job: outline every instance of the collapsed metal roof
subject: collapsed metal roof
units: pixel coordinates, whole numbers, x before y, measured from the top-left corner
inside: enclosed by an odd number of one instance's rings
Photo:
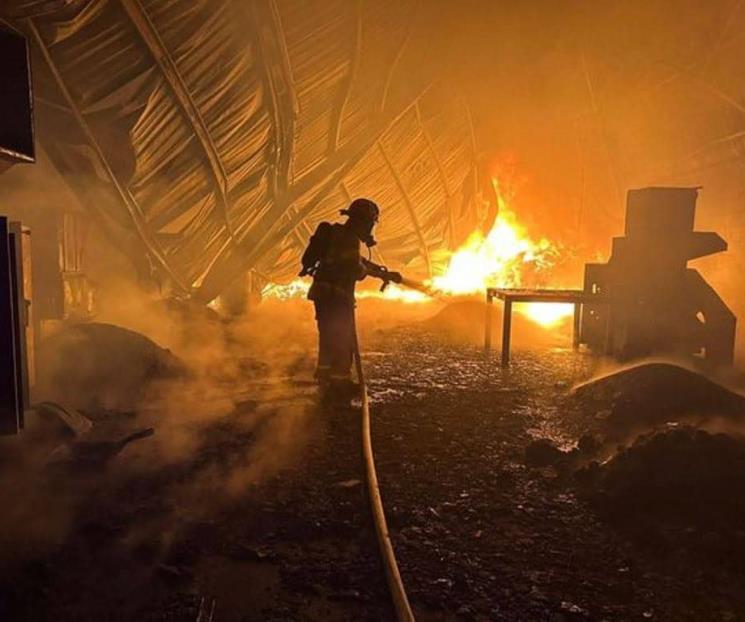
[[[210,300],[250,269],[273,281],[290,278],[297,270],[298,258],[316,221],[331,218],[354,196],[368,196],[380,203],[384,215],[378,232],[380,257],[392,265],[409,265],[423,273],[432,272],[433,252],[456,244],[484,218],[471,123],[467,108],[439,80],[435,69],[423,62],[427,42],[417,38],[418,3],[414,0],[250,0],[10,0],[4,11],[29,36],[36,58],[40,142],[88,210],[140,265],[146,256],[154,271],[177,291]]]

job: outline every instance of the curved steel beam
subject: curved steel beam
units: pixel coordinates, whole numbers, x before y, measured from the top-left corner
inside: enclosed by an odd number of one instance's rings
[[[450,182],[442,162],[437,154],[432,138],[424,125],[424,121],[422,121],[422,114],[419,108],[419,102],[417,102],[416,109],[416,117],[422,130],[422,136],[424,136],[424,142],[427,143],[427,149],[432,157],[440,177],[440,181],[445,189],[445,197],[449,202],[453,194],[450,189]],[[450,236],[450,245],[452,246],[455,235],[455,224],[453,221],[453,213],[448,203],[448,232]]]
[[[18,0],[11,0],[7,7],[3,6],[0,12],[7,15],[11,18],[17,20],[26,19],[60,11],[72,4],[72,0],[28,0],[24,1]]]
[[[421,116],[421,111],[418,101],[415,108],[417,119],[427,146],[428,150],[436,165],[446,196],[448,200],[453,196],[447,175],[441,160],[436,151],[431,137],[425,126]],[[454,226],[452,210],[448,209],[448,228],[450,239],[450,245],[453,242],[455,226]]]
[[[240,245],[250,249],[242,255],[246,262],[241,269],[250,270],[274,241],[288,235],[308,217],[324,197],[329,193],[375,144],[378,136],[383,134],[407,113],[416,102],[428,92],[432,85],[430,84],[424,88],[394,115],[387,117],[381,117],[368,134],[367,138],[340,148],[311,174],[303,177],[289,189],[283,201],[276,201],[271,209],[261,220],[261,224],[250,240],[246,240]],[[294,216],[288,213],[289,208],[301,197],[315,190],[312,197]],[[199,297],[209,301],[219,286],[211,283],[209,287],[200,287]],[[209,273],[206,278],[219,280]],[[283,216],[289,216],[289,221],[283,220]],[[232,274],[222,280],[230,280]],[[221,256],[216,259],[225,259]]]
[[[417,102],[415,109],[418,123],[420,127],[428,149],[434,161],[442,183],[445,190],[446,197],[449,198],[453,195],[449,186],[449,182],[443,164],[436,151],[432,140],[424,125],[421,115],[419,103]]]
[[[252,13],[256,28],[255,43],[263,63],[263,81],[270,96],[269,103],[276,133],[275,160],[272,169],[272,184],[275,202],[283,202],[290,186],[290,171],[295,148],[296,119],[299,111],[299,105],[295,93],[288,50],[286,46],[284,33],[278,9],[274,0],[253,0],[252,5]],[[313,231],[305,220],[301,220],[298,226],[291,232],[298,247],[303,250]],[[293,209],[290,205],[283,217],[293,218]]]
[[[429,277],[433,276],[430,254],[413,205],[398,172],[389,157],[380,139],[379,138],[376,142],[380,152],[388,168],[393,176],[397,186],[402,195],[420,244],[421,250],[426,264]]]
[[[220,155],[207,126],[173,58],[139,0],[119,0],[154,59],[177,101],[184,115],[190,124],[197,138],[211,170],[218,200],[229,236],[234,237],[233,227],[230,221],[227,176]]]
[[[295,145],[296,118],[299,111],[299,105],[295,94],[289,56],[279,12],[274,0],[253,0],[251,6],[253,19],[256,26],[255,45],[262,61],[264,83],[270,96],[269,102],[274,121],[275,131],[278,138],[275,144],[273,182],[275,195],[285,194],[290,183],[290,171]]]
[[[335,112],[332,132],[330,136],[328,151],[333,153],[338,148],[344,112],[353,88],[361,57],[362,49],[363,13],[363,0],[357,0],[356,5],[356,25],[354,39],[354,50],[351,64],[337,108]]]
[[[191,290],[171,268],[152,236],[143,218],[141,209],[132,195],[117,178],[95,136],[76,103],[52,57],[50,52],[32,19],[28,19],[24,22],[33,37],[70,110],[103,169],[114,187],[131,218],[146,248],[177,286],[185,292]],[[108,219],[109,215],[94,203],[94,207],[99,211],[104,218]]]
[[[379,110],[381,112],[385,110],[389,88],[398,65],[408,45],[413,29],[414,24],[419,8],[419,0],[415,0],[414,7],[405,32],[404,38],[399,48],[387,74],[384,86]]]

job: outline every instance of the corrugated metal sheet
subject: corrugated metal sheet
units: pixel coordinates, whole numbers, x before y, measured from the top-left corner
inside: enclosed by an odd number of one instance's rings
[[[277,281],[293,276],[307,235],[318,220],[334,216],[353,196],[369,196],[380,203],[384,214],[379,233],[381,255],[393,265],[412,264],[424,271],[431,268],[430,253],[453,242],[454,232],[477,225],[476,161],[467,109],[422,68],[413,79],[400,70],[410,48],[417,15],[415,0],[363,2],[359,0],[94,0],[73,2],[22,22],[48,64],[45,74],[58,93],[58,108],[68,111],[78,130],[43,134],[47,149],[78,193],[87,185],[85,202],[106,221],[128,223],[142,243],[128,252],[146,253],[161,275],[180,291],[210,300],[242,273],[252,268]],[[77,152],[74,166],[69,154]]]

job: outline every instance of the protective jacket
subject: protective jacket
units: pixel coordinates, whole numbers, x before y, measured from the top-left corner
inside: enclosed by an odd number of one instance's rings
[[[360,255],[360,240],[351,228],[339,223],[324,223],[320,223],[310,242],[308,251],[314,250],[315,257],[303,257],[304,266],[309,259],[314,259],[313,282],[308,294],[309,299],[318,302],[326,300],[343,300],[353,304],[356,281],[364,279],[366,272]]]

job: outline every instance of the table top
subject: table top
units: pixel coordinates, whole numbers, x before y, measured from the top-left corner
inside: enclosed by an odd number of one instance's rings
[[[583,290],[575,289],[529,289],[507,288],[487,288],[487,298],[498,298],[507,302],[559,303],[574,303],[601,302],[605,299],[600,295],[587,293]]]

